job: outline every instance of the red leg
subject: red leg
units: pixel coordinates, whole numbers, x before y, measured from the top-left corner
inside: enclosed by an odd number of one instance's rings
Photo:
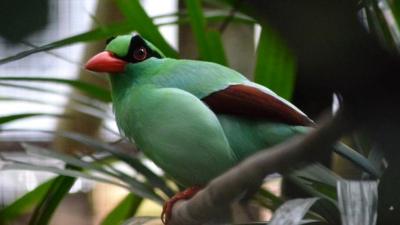
[[[161,219],[164,224],[165,225],[167,225],[172,215],[172,209],[174,205],[177,201],[185,199],[189,199],[193,197],[197,192],[201,190],[201,188],[199,187],[192,187],[188,188],[182,192],[178,193],[165,203],[163,209],[161,216]]]

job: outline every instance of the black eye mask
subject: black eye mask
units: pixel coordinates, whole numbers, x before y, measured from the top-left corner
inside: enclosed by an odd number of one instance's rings
[[[139,35],[136,35],[131,38],[131,39],[129,47],[128,52],[125,56],[120,59],[122,59],[128,62],[134,63],[141,62],[149,58],[153,57],[158,58],[162,58],[160,54],[158,52],[154,51],[150,48],[149,48],[147,44]],[[137,51],[141,49],[141,48],[146,52],[146,56],[142,59],[138,60],[138,59],[134,57],[135,51]]]

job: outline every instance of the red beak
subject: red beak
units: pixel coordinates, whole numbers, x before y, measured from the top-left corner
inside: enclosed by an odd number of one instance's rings
[[[124,61],[115,57],[111,52],[107,51],[103,51],[89,59],[85,66],[87,68],[86,69],[97,72],[119,73],[123,72],[126,64],[128,63]]]

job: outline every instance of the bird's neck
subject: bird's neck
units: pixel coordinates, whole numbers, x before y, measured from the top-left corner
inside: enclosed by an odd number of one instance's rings
[[[112,91],[111,91],[113,102],[118,102],[123,99],[127,92],[132,86],[132,82],[128,79],[127,79],[126,75],[122,74],[118,74],[116,75],[110,75],[110,82]]]
[[[110,75],[110,81],[112,89],[112,93],[113,101],[124,98],[125,95],[133,88],[137,86],[150,85],[158,85],[157,78],[155,81],[153,76],[157,76],[162,69],[165,64],[165,60],[162,60],[154,58],[150,58],[143,62],[139,63],[132,64],[128,64],[125,69],[124,73]]]

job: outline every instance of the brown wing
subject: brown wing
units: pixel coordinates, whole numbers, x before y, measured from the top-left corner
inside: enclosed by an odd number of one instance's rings
[[[288,104],[278,98],[263,91],[255,87],[244,85],[232,85],[223,90],[215,92],[202,99],[209,107],[214,112],[217,114],[226,114],[242,116],[250,118],[258,118],[294,125],[298,125],[309,126],[313,124],[312,120]]]

